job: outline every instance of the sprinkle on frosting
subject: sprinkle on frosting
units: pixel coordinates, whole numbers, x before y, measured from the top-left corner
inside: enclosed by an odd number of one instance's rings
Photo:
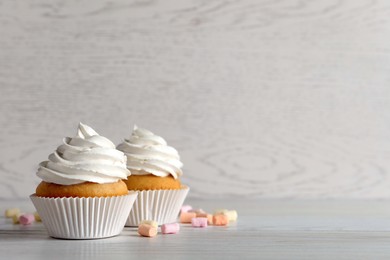
[[[130,175],[130,171],[126,167],[126,157],[122,152],[115,149],[115,145],[108,139],[100,135],[89,126],[80,123],[78,129],[77,136],[71,138],[67,137],[63,139],[63,144],[59,146],[55,152],[49,155],[48,160],[41,162],[37,174],[43,181],[63,185],[71,185],[85,182],[104,183],[113,183],[126,178]]]

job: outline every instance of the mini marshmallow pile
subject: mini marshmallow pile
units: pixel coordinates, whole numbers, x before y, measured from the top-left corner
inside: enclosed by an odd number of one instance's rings
[[[237,221],[238,214],[236,210],[219,209],[214,212],[214,214],[209,214],[201,209],[193,209],[190,205],[182,206],[180,214],[180,223],[185,224],[191,223],[192,227],[200,228],[204,228],[209,225],[220,226],[225,226],[229,224],[229,222],[233,222]],[[155,237],[158,232],[158,222],[151,220],[144,220],[139,224],[138,228],[138,232],[141,236],[148,237]],[[161,234],[177,234],[180,229],[179,223],[172,223],[168,224],[163,224],[161,227]]]
[[[191,205],[186,205],[181,208],[180,219],[180,223],[190,223],[194,227],[199,227],[203,228],[209,225],[222,226],[226,226],[230,222],[235,222],[238,216],[236,210],[219,209],[215,211],[213,215],[208,213],[201,209],[192,209]]]
[[[31,213],[22,213],[20,209],[18,208],[10,208],[5,211],[5,217],[8,218],[12,218],[14,224],[30,225],[31,224],[35,221],[37,222],[41,222],[41,219],[37,212]]]

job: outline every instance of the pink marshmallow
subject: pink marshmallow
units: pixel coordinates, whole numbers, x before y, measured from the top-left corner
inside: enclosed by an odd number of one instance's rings
[[[184,213],[189,211],[192,210],[192,206],[188,205],[183,205],[181,208],[181,209],[180,213]]]
[[[168,224],[164,224],[161,226],[161,230],[162,234],[174,234],[178,233],[180,229],[180,225],[177,223],[172,223]]]
[[[25,225],[29,225],[33,223],[35,219],[35,216],[33,214],[27,213],[25,214],[23,214],[19,216],[19,220],[20,224]]]
[[[207,218],[208,220],[208,225],[212,225],[213,221],[212,223],[212,219],[213,215],[205,213],[197,213],[196,216],[198,218]]]
[[[193,227],[201,227],[201,228],[209,226],[208,225],[208,219],[203,217],[199,217],[195,218],[192,218],[191,223]]]

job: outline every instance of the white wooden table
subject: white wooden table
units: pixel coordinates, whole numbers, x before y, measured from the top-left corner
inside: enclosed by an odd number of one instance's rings
[[[119,237],[96,240],[59,240],[48,237],[43,225],[38,223],[28,227],[13,225],[9,219],[0,218],[0,259],[163,259],[211,258],[216,259],[360,259],[385,259],[390,257],[390,201],[373,201],[351,200],[317,201],[259,200],[255,201],[235,199],[236,200],[192,200],[186,202],[209,211],[221,207],[238,209],[239,221],[227,227],[209,227],[205,229],[197,229],[183,224],[179,235],[159,235],[154,238],[145,238],[138,235],[135,228],[125,228]],[[32,204],[27,201],[1,201],[0,205],[1,211],[10,206],[18,206],[25,210],[33,210]]]

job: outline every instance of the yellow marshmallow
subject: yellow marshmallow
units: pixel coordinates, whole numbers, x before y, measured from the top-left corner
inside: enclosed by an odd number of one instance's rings
[[[13,216],[21,213],[20,209],[18,208],[10,208],[6,210],[5,213],[5,217],[8,218],[13,218]]]

